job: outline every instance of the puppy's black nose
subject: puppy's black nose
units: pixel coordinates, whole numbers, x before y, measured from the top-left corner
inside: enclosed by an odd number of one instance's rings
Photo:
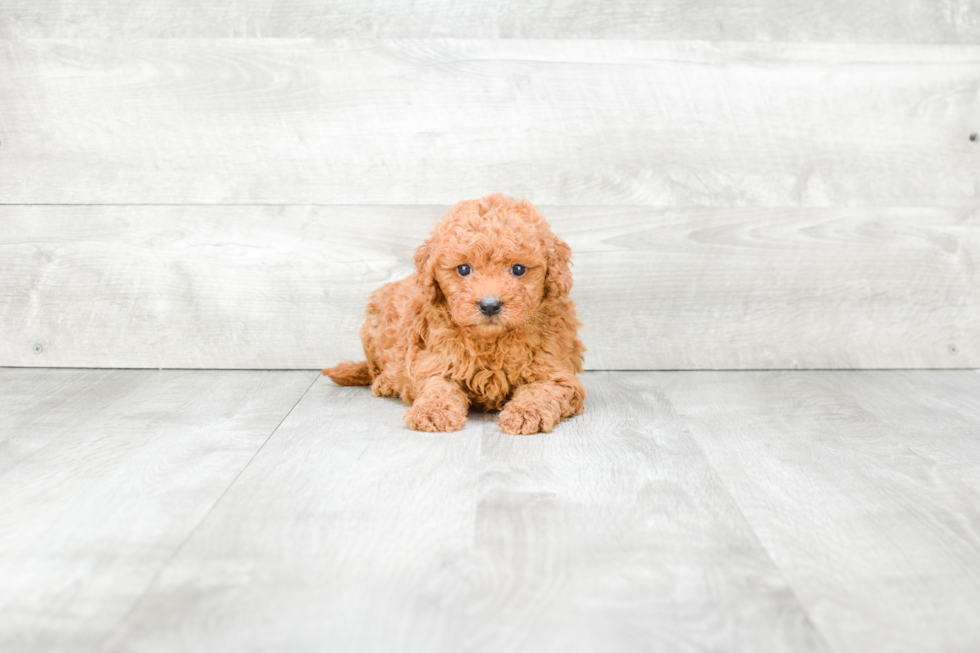
[[[500,299],[494,296],[488,296],[481,299],[479,303],[479,308],[482,313],[487,316],[492,316],[498,314],[502,308],[502,303]]]

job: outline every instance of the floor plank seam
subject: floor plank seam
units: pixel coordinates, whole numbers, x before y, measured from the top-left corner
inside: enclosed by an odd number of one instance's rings
[[[702,457],[716,480],[740,515],[746,526],[765,557],[783,580],[792,598],[793,602],[805,619],[815,636],[819,638],[824,651],[832,652],[838,650],[831,646],[829,641],[813,619],[808,609],[803,605],[798,596],[795,589],[784,572],[783,568],[777,563],[769,550],[761,539],[739,503],[731,492],[698,440],[693,431],[684,418],[674,410],[673,403],[667,400],[672,412],[684,425],[684,430]]]
[[[148,583],[143,591],[117,623],[116,627],[112,629],[102,642],[99,650],[106,650],[106,646],[114,640],[157,583],[166,569],[170,567],[187,544],[200,529],[242,475],[246,471],[303,399],[315,385],[320,376],[318,371],[310,384],[301,394],[276,426],[272,429],[267,437],[212,504],[204,515],[190,531],[164,563],[160,567]]]

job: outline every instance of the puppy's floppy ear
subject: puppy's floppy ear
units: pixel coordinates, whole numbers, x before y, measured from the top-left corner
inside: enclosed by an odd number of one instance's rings
[[[570,269],[571,249],[564,241],[555,236],[549,246],[547,257],[547,271],[545,281],[545,297],[554,299],[567,297],[572,286],[572,277]]]
[[[416,282],[420,291],[425,299],[429,304],[436,304],[442,300],[443,296],[434,276],[434,263],[433,259],[434,245],[434,237],[430,237],[414,251],[414,257]]]

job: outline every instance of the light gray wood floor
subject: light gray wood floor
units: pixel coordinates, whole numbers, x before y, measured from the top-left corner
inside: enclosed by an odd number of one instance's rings
[[[373,398],[365,388],[339,388],[312,372],[89,370],[0,368],[0,651],[26,651],[855,651],[980,651],[980,375],[977,371],[597,372],[583,375],[589,393],[586,412],[547,435],[516,437],[499,434],[494,415],[473,414],[464,431],[444,436],[405,431],[399,402]]]

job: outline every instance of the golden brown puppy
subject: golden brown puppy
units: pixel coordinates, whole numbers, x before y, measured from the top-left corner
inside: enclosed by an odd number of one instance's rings
[[[498,194],[459,203],[436,225],[430,237],[414,252],[415,273],[406,279],[384,285],[371,295],[360,334],[367,361],[359,363],[345,362],[322,371],[340,385],[370,385],[375,396],[398,396],[411,405],[403,418],[409,429],[448,432],[463,427],[470,405],[498,411],[501,431],[520,435],[551,431],[559,420],[582,412],[585,391],[575,374],[581,371],[584,348],[576,335],[580,323],[568,295],[572,282],[569,266],[571,252],[531,203]]]

